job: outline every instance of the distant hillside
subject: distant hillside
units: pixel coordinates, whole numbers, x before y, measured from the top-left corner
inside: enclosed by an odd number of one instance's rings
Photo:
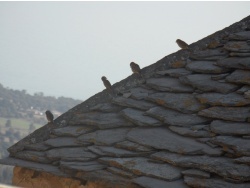
[[[44,115],[43,113],[48,109],[52,111],[57,115],[61,115],[60,114],[65,112],[76,105],[83,102],[79,100],[75,100],[71,98],[61,97],[57,98],[49,96],[44,96],[43,92],[37,93],[33,95],[28,94],[25,90],[20,91],[6,88],[5,89],[1,83],[0,85],[0,117],[9,118],[16,118],[33,119],[34,117],[35,116]]]

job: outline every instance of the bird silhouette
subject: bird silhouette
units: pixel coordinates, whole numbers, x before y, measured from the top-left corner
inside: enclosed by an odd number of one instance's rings
[[[185,42],[179,39],[177,39],[176,42],[181,49],[189,49],[188,44]]]
[[[110,93],[114,94],[114,91],[113,91],[111,83],[109,82],[105,76],[102,76],[101,78],[103,82],[104,85],[108,91]]]
[[[53,114],[48,110],[46,112],[45,111],[46,117],[49,123],[53,123],[54,119],[53,121],[54,117]]]
[[[140,75],[142,78],[140,66],[137,64],[133,62],[131,62],[130,65],[130,67],[133,73]]]

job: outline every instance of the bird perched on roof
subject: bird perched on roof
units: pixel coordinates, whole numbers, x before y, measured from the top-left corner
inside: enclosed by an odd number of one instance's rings
[[[133,62],[131,62],[130,65],[130,67],[133,73],[138,74],[142,77],[141,72],[140,66],[137,64]]]
[[[54,117],[53,114],[48,110],[46,112],[45,111],[46,117],[49,123],[53,123],[54,119],[53,121]]]
[[[111,83],[109,82],[105,76],[102,76],[101,78],[103,82],[103,83],[107,90],[113,94],[114,93],[112,87]]]
[[[188,44],[185,42],[179,39],[177,39],[176,42],[181,49],[189,49]]]

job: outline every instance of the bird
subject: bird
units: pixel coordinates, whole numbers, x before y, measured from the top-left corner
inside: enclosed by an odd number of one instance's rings
[[[105,76],[102,76],[101,79],[103,82],[103,83],[107,90],[113,93],[112,87],[110,82],[109,82]]]
[[[53,123],[54,119],[53,121],[54,117],[53,114],[48,110],[46,112],[45,111],[46,117],[49,123]]]
[[[179,39],[177,39],[176,42],[181,49],[189,49],[188,44],[185,42]]]
[[[130,65],[130,67],[133,73],[138,74],[142,77],[141,72],[140,66],[137,64],[133,62],[131,62]]]

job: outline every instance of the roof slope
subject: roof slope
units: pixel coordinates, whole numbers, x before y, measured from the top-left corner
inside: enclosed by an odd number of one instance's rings
[[[0,160],[0,163],[20,166],[52,173],[61,176],[69,176],[88,180],[99,179],[122,185],[132,182],[143,187],[220,187],[250,187],[250,124],[248,123],[250,115],[250,16],[189,46],[192,51],[182,50],[165,57],[154,64],[143,69],[142,72],[143,78],[133,75],[112,86],[117,96],[112,96],[105,90],[95,95],[67,112],[56,119],[54,125],[48,124],[39,129],[8,149],[11,157]]]

